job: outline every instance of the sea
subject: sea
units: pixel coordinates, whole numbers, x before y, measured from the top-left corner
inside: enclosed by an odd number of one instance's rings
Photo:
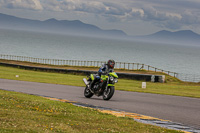
[[[117,62],[138,63],[149,65],[161,69],[168,71],[176,72],[183,75],[193,75],[200,78],[200,45],[182,45],[168,44],[167,42],[159,43],[154,43],[139,41],[135,41],[116,38],[101,38],[84,36],[72,35],[65,35],[61,34],[26,31],[16,30],[0,29],[0,54],[32,57],[39,58],[56,59],[71,60],[94,61],[106,61],[109,59],[113,59]]]

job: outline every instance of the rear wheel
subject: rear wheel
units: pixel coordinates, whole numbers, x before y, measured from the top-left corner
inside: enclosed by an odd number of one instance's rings
[[[115,91],[114,86],[109,86],[104,90],[103,94],[103,98],[104,100],[108,100],[113,96],[114,92]]]
[[[92,93],[88,87],[89,86],[86,86],[84,91],[84,95],[86,98],[90,98],[95,94]]]

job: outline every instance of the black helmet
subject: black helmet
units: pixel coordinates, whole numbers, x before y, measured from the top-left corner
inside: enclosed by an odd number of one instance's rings
[[[115,61],[111,59],[112,60],[108,60],[107,65],[108,63],[108,67],[113,69],[115,65]]]

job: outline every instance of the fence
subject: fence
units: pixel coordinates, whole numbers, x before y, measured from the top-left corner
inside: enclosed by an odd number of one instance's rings
[[[52,65],[60,65],[75,66],[96,67],[100,67],[103,63],[107,63],[106,62],[100,61],[87,61],[73,60],[69,60],[51,59],[47,59],[28,57],[22,56],[8,55],[4,55],[0,54],[0,59],[10,60],[19,61],[23,61],[28,62],[45,64]],[[168,71],[163,70],[152,66],[138,63],[132,63],[120,62],[116,62],[115,67],[115,69],[135,70],[144,70],[158,72],[162,72],[177,78],[183,81],[194,82],[200,82],[200,75],[189,74],[185,74]]]
[[[22,61],[36,63],[46,64],[53,65],[60,65],[77,66],[83,66],[90,67],[94,66],[95,67],[100,67],[103,63],[107,63],[106,62],[100,61],[87,61],[73,60],[69,60],[51,59],[47,59],[37,58],[21,56],[9,55],[4,55],[0,54],[0,59],[11,60],[18,61]],[[159,72],[163,72],[175,77],[177,77],[178,73],[167,71],[153,67],[152,66],[138,63],[132,63],[120,62],[116,62],[115,67],[117,69],[135,70],[143,70]]]
[[[190,82],[195,82],[198,83],[196,82],[200,83],[200,75],[190,74],[179,73],[177,76],[177,78],[183,81]]]

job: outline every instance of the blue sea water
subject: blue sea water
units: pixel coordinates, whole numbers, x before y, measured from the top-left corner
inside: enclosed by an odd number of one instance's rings
[[[190,46],[166,44],[167,42],[164,44],[142,42],[130,41],[126,40],[114,39],[107,39],[77,36],[56,34],[43,33],[39,33],[27,31],[19,31],[0,29],[0,54],[32,57],[39,58],[59,59],[68,60],[77,60],[106,61],[109,59],[113,59],[119,62],[140,63],[153,66],[165,70],[179,73],[200,75],[200,46]]]

